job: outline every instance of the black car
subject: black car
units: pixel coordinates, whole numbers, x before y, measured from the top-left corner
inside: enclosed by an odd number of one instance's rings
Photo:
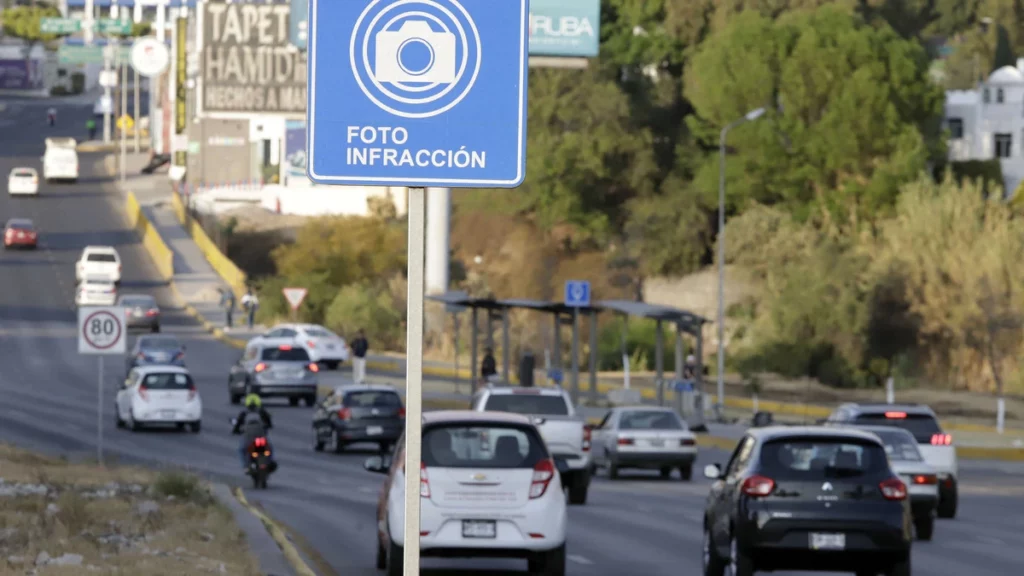
[[[382,451],[387,451],[398,439],[404,431],[405,411],[400,397],[393,387],[380,385],[352,385],[339,387],[321,401],[314,413],[312,422],[314,450],[321,451],[326,447],[337,453],[342,452],[346,445],[356,443],[376,443]]]
[[[703,563],[705,576],[722,576],[729,567],[731,576],[751,576],[756,571],[797,570],[854,572],[859,576],[909,576],[911,572],[912,516],[907,487],[891,469],[884,446],[876,435],[859,430],[821,427],[768,427],[749,430],[736,448],[724,471],[717,465],[706,466],[704,475],[714,480],[705,509]]]
[[[185,347],[174,335],[144,335],[138,337],[132,350],[126,361],[126,374],[136,367],[148,365],[171,365],[185,367]]]
[[[128,330],[139,328],[155,333],[160,332],[160,310],[155,298],[149,295],[128,294],[119,296],[117,304],[125,309],[125,320]]]

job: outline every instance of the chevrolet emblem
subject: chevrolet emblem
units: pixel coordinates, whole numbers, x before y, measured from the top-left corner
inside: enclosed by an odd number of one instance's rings
[[[472,476],[472,480],[481,481],[486,480],[487,476],[481,473],[477,473]]]

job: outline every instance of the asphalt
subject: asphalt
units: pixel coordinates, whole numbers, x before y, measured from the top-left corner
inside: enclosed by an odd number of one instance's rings
[[[83,154],[83,166],[92,172],[76,185],[43,185],[41,198],[12,198],[0,193],[0,215],[32,217],[42,231],[38,252],[0,252],[0,440],[42,451],[86,459],[96,452],[97,359],[76,353],[73,262],[86,244],[113,244],[120,252],[124,266],[123,291],[153,294],[164,308],[164,331],[178,335],[188,347],[188,361],[205,403],[203,433],[153,432],[132,433],[114,428],[113,394],[124,364],[120,358],[107,358],[101,419],[107,458],[163,466],[184,467],[229,484],[241,485],[236,438],[229,434],[229,419],[237,411],[227,401],[226,376],[239,351],[213,338],[175,304],[170,289],[158,277],[135,234],[127,228],[120,190],[101,175],[102,158]],[[373,575],[375,508],[383,477],[363,471],[362,463],[369,451],[332,455],[312,451],[309,409],[273,404],[276,427],[272,435],[282,465],[267,491],[246,490],[246,498],[285,525],[318,574]],[[644,473],[613,481],[595,478],[588,504],[570,509],[569,574],[575,576],[670,576],[700,573],[700,519],[709,484],[705,479],[663,481]],[[960,517],[939,523],[933,543],[915,543],[913,560],[918,574],[933,576],[1004,576],[1019,572],[1024,556],[1024,535],[1019,527],[1024,508],[1021,466],[1011,463],[964,462]],[[38,165],[43,137],[50,133],[41,103],[8,103],[0,113],[0,176],[17,165]],[[497,576],[525,571],[523,561],[425,559],[422,574]],[[68,105],[54,134],[63,135],[65,117],[76,132],[90,110]],[[722,450],[703,449],[697,465],[728,459]],[[323,379],[326,385],[339,384],[345,376],[334,372]]]

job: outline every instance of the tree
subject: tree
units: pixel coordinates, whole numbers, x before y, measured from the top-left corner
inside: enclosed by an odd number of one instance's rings
[[[992,62],[990,72],[1005,66],[1015,66],[1016,62],[1008,31],[1003,25],[996,26],[996,38],[995,53]]]
[[[892,207],[902,183],[913,180],[930,159],[943,157],[939,132],[944,94],[928,77],[929,59],[918,42],[902,38],[886,25],[868,26],[862,19],[839,7],[825,6],[811,12],[798,12],[774,21],[752,12],[740,13],[727,28],[704,42],[694,56],[686,75],[686,94],[697,112],[687,123],[709,148],[715,146],[720,128],[754,108],[769,107],[766,117],[730,133],[731,154],[727,166],[730,210],[739,210],[751,201],[784,205],[799,217],[853,224],[870,223]],[[717,195],[718,156],[712,153],[697,172],[696,185],[711,199]]]
[[[59,9],[51,5],[33,5],[31,6],[20,6],[4,9],[2,27],[4,34],[24,40],[26,52],[26,58],[28,58],[36,44],[53,41],[66,35],[52,34],[45,34],[40,31],[42,18],[56,18],[61,16]]]

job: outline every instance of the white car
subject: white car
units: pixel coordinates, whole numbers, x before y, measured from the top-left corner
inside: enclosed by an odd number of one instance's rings
[[[674,469],[678,469],[682,480],[687,481],[692,478],[692,467],[697,455],[696,438],[681,418],[670,408],[638,406],[634,407],[620,407],[612,409],[592,431],[592,447],[594,466],[607,468],[610,479],[617,478],[620,469],[650,469],[659,470],[663,478],[669,478]]]
[[[8,191],[9,195],[38,195],[38,184],[39,176],[35,169],[27,167],[16,167],[10,173],[8,179]]]
[[[422,419],[423,433],[420,492],[421,506],[420,540],[421,556],[466,557],[510,557],[527,559],[530,573],[551,576],[564,576],[566,559],[567,501],[555,463],[536,427],[527,416],[507,413],[459,411],[424,412]],[[389,576],[402,576],[403,570],[405,477],[404,476],[404,435],[396,445],[393,457],[388,455],[371,457],[365,463],[365,469],[388,475],[377,509],[378,546],[377,568],[386,569]]]
[[[76,287],[75,302],[77,306],[111,306],[115,305],[117,297],[117,290],[115,284],[111,281],[105,278],[101,278],[87,277]]]
[[[115,415],[117,427],[121,428],[126,427],[134,431],[144,426],[164,426],[173,425],[181,429],[187,427],[196,434],[201,430],[202,410],[202,403],[194,381],[186,368],[177,366],[163,365],[138,366],[130,371],[117,394],[115,402]]]
[[[336,369],[338,365],[349,360],[349,351],[346,341],[341,337],[322,326],[311,324],[280,324],[258,338],[272,340],[289,339],[305,348],[313,361],[324,365],[329,369]]]
[[[76,264],[76,281],[80,282],[87,277],[98,278],[105,278],[118,285],[121,280],[121,262],[118,252],[111,246],[86,246]]]

